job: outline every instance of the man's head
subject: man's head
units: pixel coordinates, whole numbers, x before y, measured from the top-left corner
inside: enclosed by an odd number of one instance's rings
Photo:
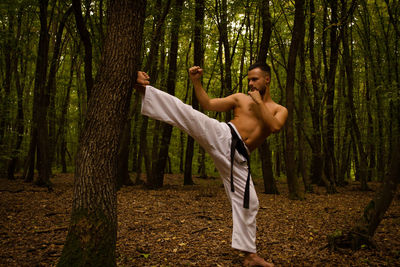
[[[269,65],[265,63],[261,62],[256,62],[249,67],[248,72],[248,81],[249,89],[250,91],[257,90],[259,91],[261,96],[263,97],[266,92],[268,86],[269,89],[269,86],[271,78],[271,70]]]

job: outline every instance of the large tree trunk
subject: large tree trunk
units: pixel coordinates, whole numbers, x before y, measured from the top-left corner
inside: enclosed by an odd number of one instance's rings
[[[289,191],[289,197],[292,199],[304,199],[304,194],[300,187],[299,179],[296,177],[295,168],[294,133],[294,86],[296,70],[296,59],[300,45],[304,37],[305,22],[304,11],[304,0],[295,0],[295,15],[293,32],[289,54],[288,63],[288,67],[286,85],[286,103],[288,111],[288,118],[286,124],[286,172]]]
[[[117,208],[116,189],[115,185],[117,172],[118,148],[129,107],[132,89],[135,83],[139,63],[146,2],[142,0],[132,1],[121,0],[117,1],[109,1],[108,10],[108,34],[106,39],[99,71],[88,107],[85,125],[80,138],[80,146],[77,154],[75,174],[74,193],[74,199],[67,239],[58,266],[116,266],[115,254],[117,231]]]
[[[195,16],[194,39],[194,65],[203,67],[203,47],[202,42],[203,36],[204,14],[205,3],[204,0],[195,0]],[[184,183],[186,185],[190,185],[194,184],[192,177],[192,163],[194,147],[194,139],[190,136],[188,136],[185,160]],[[192,96],[192,105],[194,109],[198,110],[199,108],[198,100],[195,96],[194,88],[193,87]]]
[[[183,4],[184,0],[176,0],[173,10],[173,17],[171,27],[172,30],[171,35],[171,44],[169,58],[169,66],[167,82],[167,93],[174,95],[175,93],[175,87],[177,66],[178,46],[179,30],[181,22],[181,17]],[[155,182],[154,186],[158,188],[163,187],[164,173],[167,161],[169,147],[172,131],[172,126],[164,123],[162,129],[162,135],[160,143],[158,158],[154,173]]]

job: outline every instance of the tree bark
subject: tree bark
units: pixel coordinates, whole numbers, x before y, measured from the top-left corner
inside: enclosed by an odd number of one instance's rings
[[[286,172],[289,191],[289,197],[292,199],[304,199],[304,194],[301,190],[298,177],[296,177],[295,170],[295,164],[294,160],[295,156],[294,145],[294,95],[294,86],[296,70],[296,59],[300,45],[304,37],[305,20],[304,13],[304,0],[295,0],[295,12],[294,25],[293,29],[288,61],[288,67],[286,85],[286,103],[288,111],[288,116],[286,124]]]
[[[129,107],[133,87],[136,81],[136,74],[138,69],[141,49],[146,2],[142,0],[133,1],[123,0],[109,1],[107,14],[108,18],[108,34],[106,39],[99,71],[88,106],[85,123],[80,140],[80,145],[77,155],[75,172],[74,197],[69,229],[66,242],[58,266],[116,266],[117,208],[116,189],[115,185],[117,172],[118,148]]]

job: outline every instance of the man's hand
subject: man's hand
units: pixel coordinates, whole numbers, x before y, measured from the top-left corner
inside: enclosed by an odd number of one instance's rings
[[[258,104],[262,103],[262,99],[259,91],[257,90],[252,90],[248,92],[249,96],[253,99],[254,102]]]
[[[145,86],[150,84],[149,80],[150,78],[148,74],[142,71],[138,71],[137,76],[137,78],[136,83],[134,87],[139,93],[143,93],[144,95],[145,90]]]
[[[189,69],[189,76],[193,83],[194,82],[199,81],[203,73],[203,69],[202,69],[198,66],[194,66],[190,68]]]
[[[137,76],[137,84],[144,85],[142,86],[148,85],[150,84],[149,80],[150,78],[148,74],[142,71],[138,71]]]

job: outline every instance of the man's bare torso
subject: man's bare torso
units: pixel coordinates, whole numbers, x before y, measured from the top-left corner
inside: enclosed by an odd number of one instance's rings
[[[237,102],[236,106],[234,108],[234,117],[231,121],[235,126],[249,150],[252,151],[261,145],[262,143],[271,133],[267,126],[260,118],[256,104],[250,96],[240,93],[236,94]],[[281,106],[271,100],[272,101],[265,102],[265,104],[274,116]]]

